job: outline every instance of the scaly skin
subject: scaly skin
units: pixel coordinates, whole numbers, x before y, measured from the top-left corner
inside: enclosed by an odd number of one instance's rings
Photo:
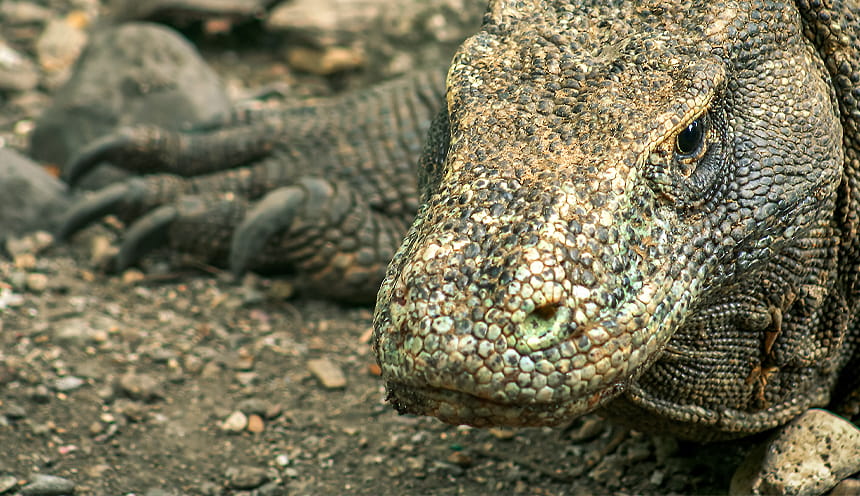
[[[493,0],[482,30],[462,44],[447,75],[447,108],[434,123],[420,174],[422,202],[416,219],[387,272],[376,306],[374,344],[391,403],[400,411],[437,416],[446,422],[479,425],[554,425],[596,409],[638,427],[700,440],[737,437],[779,426],[811,406],[836,405],[857,385],[857,177],[855,71],[857,24],[841,1],[832,8],[780,2],[697,1],[683,6],[667,2]],[[845,403],[842,412],[857,414]]]

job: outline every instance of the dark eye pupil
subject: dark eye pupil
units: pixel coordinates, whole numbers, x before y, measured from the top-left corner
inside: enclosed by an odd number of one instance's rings
[[[676,144],[678,153],[682,155],[692,155],[700,148],[704,135],[704,126],[700,118],[694,121],[678,134]]]

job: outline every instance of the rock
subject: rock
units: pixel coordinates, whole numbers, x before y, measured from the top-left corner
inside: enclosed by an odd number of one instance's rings
[[[228,487],[234,489],[255,489],[271,479],[266,469],[250,466],[235,466],[227,469],[225,473]]]
[[[143,496],[175,496],[175,493],[159,488],[151,488],[145,492]]]
[[[70,19],[53,19],[50,20],[36,43],[36,50],[39,62],[43,69],[49,73],[60,73],[70,70],[73,63],[77,60],[87,41],[87,34]]]
[[[12,489],[16,486],[18,481],[17,477],[10,475],[2,475],[0,478],[0,494],[4,494]]]
[[[222,488],[216,484],[210,481],[204,481],[199,485],[198,491],[201,496],[222,496]]]
[[[251,19],[259,17],[272,5],[282,0],[246,0],[242,1],[230,0],[148,0],[144,2],[137,0],[113,0],[115,16],[122,20],[155,20],[175,25],[183,25],[192,20],[198,20],[214,17],[229,18],[235,20]]]
[[[24,297],[21,295],[13,292],[6,288],[0,288],[0,310],[11,308],[19,307],[23,305],[25,301]]]
[[[295,30],[308,35],[326,33],[332,34],[342,30],[360,32],[371,27],[374,21],[380,17],[384,9],[390,6],[391,0],[295,0],[284,4],[274,9],[266,22],[269,29],[278,30]]]
[[[255,490],[255,494],[259,496],[284,496],[287,492],[281,482],[276,480],[274,480],[264,484]]]
[[[860,479],[845,479],[838,484],[829,494],[829,496],[857,496],[860,492]]]
[[[29,1],[22,1],[4,0],[0,5],[0,16],[7,22],[11,24],[28,24],[43,23],[48,21],[53,16],[53,12],[49,9]]]
[[[0,39],[0,92],[7,91],[13,91],[20,92],[32,90],[38,85],[40,75],[37,67],[32,61]]]
[[[8,418],[14,420],[26,418],[28,413],[27,410],[20,405],[16,403],[6,402],[5,406],[2,410],[2,413]]]
[[[325,358],[307,360],[307,365],[308,369],[320,382],[326,389],[339,389],[346,387],[346,379],[340,367],[329,359]]]
[[[40,474],[36,474],[32,476],[30,483],[22,487],[19,493],[22,496],[61,496],[71,494],[75,491],[75,483],[65,478],[55,476]]]
[[[31,155],[39,160],[54,164],[63,164],[84,145],[120,127],[140,123],[149,123],[172,129],[186,128],[193,124],[209,123],[230,112],[231,104],[216,74],[203,61],[193,46],[170,28],[147,23],[128,23],[96,33],[84,51],[66,85],[57,92],[52,105],[38,120],[31,136]],[[116,171],[111,175],[100,168],[92,175],[101,181],[90,182],[88,186],[101,186],[121,177]]]
[[[780,430],[772,439],[750,452],[733,477],[730,488],[730,495],[783,495],[806,496],[820,495],[832,488],[843,479],[860,470],[860,429],[844,419],[824,410],[811,409]]]
[[[65,185],[36,163],[12,150],[0,147],[0,239],[38,229],[53,229],[59,216],[69,206]]]
[[[353,64],[360,61],[362,65],[373,68],[377,76],[398,74],[449,59],[456,47],[479,26],[485,7],[482,2],[455,0],[427,0],[419,2],[412,0],[293,0],[276,7],[265,21],[267,30],[289,32],[289,39],[315,49],[325,56],[328,49],[338,48],[362,54],[360,60],[350,57]],[[423,44],[422,48],[407,55],[392,53],[391,46]],[[292,43],[286,47],[289,54],[296,43]],[[375,69],[382,66],[382,72]],[[434,39],[435,43],[425,43]]]
[[[20,237],[11,237],[6,240],[5,248],[8,253],[14,257],[27,254],[32,255],[37,254],[53,244],[53,235],[45,231],[35,231]]]

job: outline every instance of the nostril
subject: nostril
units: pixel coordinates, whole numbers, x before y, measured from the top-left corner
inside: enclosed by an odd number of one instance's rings
[[[555,346],[564,339],[575,329],[575,325],[570,321],[570,310],[558,300],[537,305],[519,324],[516,329],[517,342],[516,347],[518,351],[529,353]]]
[[[548,303],[536,307],[532,312],[533,315],[539,318],[547,320],[553,318],[557,314],[560,303]]]

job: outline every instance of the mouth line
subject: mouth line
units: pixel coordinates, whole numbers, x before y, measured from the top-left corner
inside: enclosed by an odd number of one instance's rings
[[[441,387],[423,385],[417,386],[395,381],[387,383],[387,399],[399,413],[433,416],[449,424],[463,424],[479,427],[506,426],[516,427],[556,425],[563,422],[563,418],[556,419],[554,415],[547,416],[547,412],[554,412],[560,408],[556,402],[546,403],[520,404],[508,403],[482,397],[467,392]]]
[[[400,381],[393,381],[388,383],[387,388],[389,392],[389,398],[397,395],[413,399],[420,398],[422,404],[429,400],[429,401],[441,403],[446,402],[454,402],[458,404],[486,405],[497,408],[515,408],[518,406],[483,397],[467,392],[451,388],[425,385],[416,385]]]

